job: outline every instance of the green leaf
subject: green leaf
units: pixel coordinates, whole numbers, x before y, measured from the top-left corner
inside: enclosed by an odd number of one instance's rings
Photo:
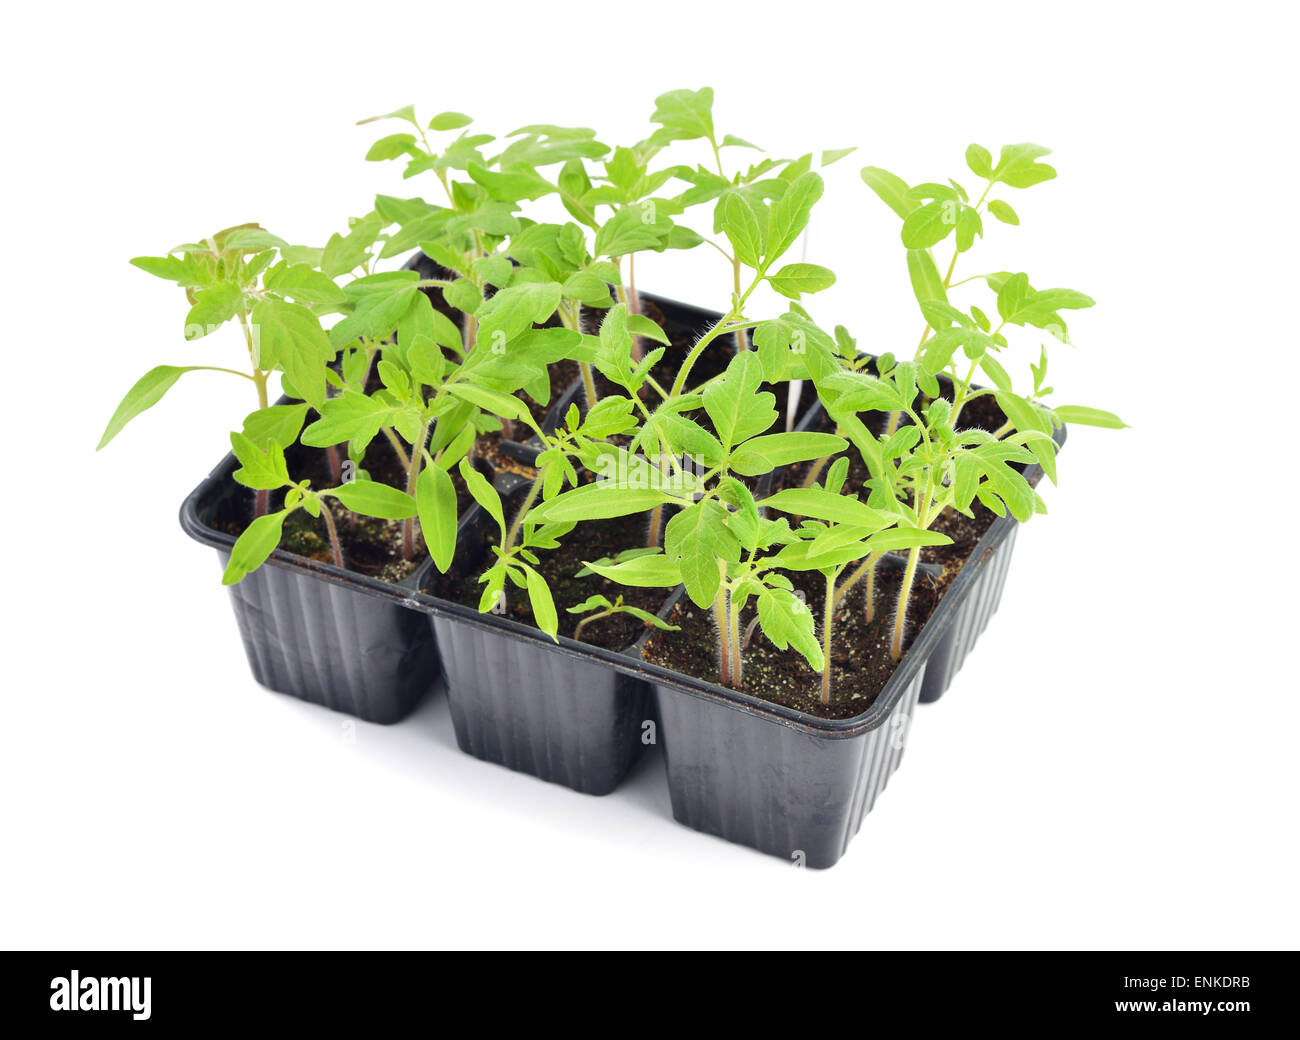
[[[471,117],[462,113],[453,111],[447,111],[435,115],[428,125],[428,130],[443,131],[461,128],[472,123]]]
[[[791,299],[798,300],[802,293],[815,293],[830,287],[836,280],[834,273],[822,266],[805,263],[796,263],[783,266],[775,275],[769,276],[770,283],[777,292]]]
[[[242,467],[232,472],[232,478],[243,486],[258,490],[275,490],[291,482],[282,447],[273,441],[264,448],[241,433],[232,431],[230,435],[233,450]]]
[[[260,566],[275,549],[280,540],[287,512],[279,512],[257,517],[236,541],[231,550],[230,558],[222,578],[222,585],[234,585]]]
[[[1001,151],[998,164],[994,171],[995,179],[1017,188],[1026,188],[1043,181],[1055,178],[1056,172],[1054,168],[1044,163],[1037,163],[1038,159],[1051,153],[1051,149],[1031,143],[1023,143],[1004,146]]]
[[[558,626],[558,616],[551,592],[547,583],[543,576],[533,568],[523,565],[526,576],[526,585],[534,620],[539,628],[558,642],[557,636]]]
[[[1095,300],[1084,293],[1069,289],[1061,288],[1039,290],[1033,293],[1031,301],[1035,308],[1041,308],[1050,310],[1071,309],[1085,309],[1095,306]]]
[[[864,182],[900,217],[906,219],[911,212],[917,208],[918,203],[905,197],[909,189],[906,182],[890,172],[878,167],[868,166],[862,169],[861,176]]]
[[[461,399],[469,402],[494,415],[511,420],[520,420],[526,412],[526,405],[514,396],[487,388],[465,383],[453,383],[446,387],[448,392]]]
[[[274,366],[283,371],[303,400],[319,409],[325,398],[325,366],[336,353],[315,314],[304,306],[267,297],[256,304],[251,318],[260,335],[259,357],[263,367]]]
[[[373,122],[390,119],[401,119],[418,126],[415,118],[413,105],[407,105],[388,113],[369,117],[358,121],[356,125],[365,125]]]
[[[1019,225],[1020,221],[1016,211],[1008,204],[1001,200],[991,200],[988,204],[988,210],[997,220],[1010,225]]]
[[[672,588],[682,583],[681,571],[677,561],[661,554],[639,556],[617,564],[596,563],[584,561],[585,567],[595,573],[625,586],[659,588]]]
[[[1010,391],[1012,387],[1012,381],[1005,369],[994,357],[991,352],[986,352],[979,358],[980,366],[1000,391]]]
[[[799,176],[772,205],[768,221],[765,260],[768,264],[781,256],[794,244],[807,225],[813,207],[823,194],[825,184],[819,174],[810,171]]]
[[[233,228],[226,235],[217,234],[219,246],[222,250],[237,250],[245,252],[259,252],[270,248],[283,249],[289,245],[284,240],[260,227],[252,225]]]
[[[665,555],[678,562],[688,595],[698,606],[709,606],[716,597],[721,581],[720,562],[734,563],[739,561],[741,548],[739,541],[727,526],[727,511],[719,502],[710,499],[684,507],[670,519],[665,531]]]
[[[970,144],[966,150],[965,157],[969,169],[978,176],[987,180],[992,178],[993,170],[991,153],[985,148],[977,144]]]
[[[873,530],[881,530],[895,523],[898,517],[894,514],[869,506],[855,498],[840,494],[833,494],[821,488],[792,488],[782,490],[760,502],[759,506],[798,516],[808,517]]]
[[[284,448],[292,444],[299,437],[309,406],[305,404],[273,405],[250,413],[245,419],[243,425],[243,434],[259,447],[264,447],[269,443],[275,443]]]
[[[958,211],[956,226],[956,244],[959,252],[966,252],[972,247],[976,237],[983,235],[983,222],[975,208],[963,204]]]
[[[417,511],[425,543],[438,570],[445,573],[453,561],[457,539],[458,506],[455,488],[447,472],[440,466],[426,466],[421,472],[417,481],[416,494]]]
[[[656,98],[656,107],[650,121],[660,124],[664,128],[666,140],[689,140],[702,137],[713,139],[714,127],[712,118],[713,88],[705,87],[697,91],[681,89],[665,93]]]
[[[870,535],[865,546],[872,552],[881,553],[920,547],[949,545],[953,542],[950,537],[939,532],[911,527],[895,527]]]
[[[908,251],[907,258],[909,276],[915,297],[920,305],[932,301],[947,302],[947,296],[942,280],[932,255],[927,249],[914,249]]]
[[[394,417],[394,409],[377,399],[354,390],[345,390],[340,395],[328,399],[322,403],[318,420],[308,426],[301,434],[302,444],[312,447],[325,447],[346,442],[369,443],[384,425],[391,423]]]
[[[834,455],[848,447],[848,442],[842,438],[829,434],[817,432],[790,432],[754,437],[736,448],[727,465],[732,472],[747,476],[758,476],[769,472],[777,467]]]
[[[398,520],[414,517],[418,512],[415,500],[405,492],[381,483],[366,479],[357,479],[329,490],[349,510],[366,515],[383,519]]]
[[[164,257],[136,257],[129,261],[132,265],[156,277],[176,282],[183,287],[192,287],[204,284],[210,278],[201,265],[188,256],[183,258],[169,255]]]
[[[904,221],[901,233],[902,243],[909,249],[928,249],[948,236],[956,228],[956,203],[933,200],[908,214]]]
[[[134,384],[124,397],[112,416],[95,450],[102,449],[134,418],[157,403],[177,380],[186,372],[196,370],[199,366],[182,367],[161,365],[151,369]]]
[[[633,488],[619,487],[616,480],[600,480],[563,493],[533,508],[531,516],[548,522],[575,521],[614,518],[643,512],[655,506],[675,501],[661,491],[645,488]]]
[[[195,295],[195,302],[185,319],[185,333],[188,340],[201,338],[235,316],[243,303],[243,292],[237,285],[224,283],[198,291]]]
[[[758,392],[763,380],[763,365],[754,351],[743,351],[733,357],[723,377],[710,383],[702,394],[704,407],[725,450],[766,430],[777,421],[778,415],[774,407],[776,397],[770,392]]]
[[[1053,409],[1056,418],[1062,422],[1067,423],[1113,429],[1127,428],[1127,424],[1115,414],[1086,406],[1062,405]]]
[[[851,154],[857,150],[856,146],[845,148],[823,150],[821,157],[821,163],[822,167],[828,166]]]
[[[267,290],[292,299],[297,302],[312,305],[333,305],[345,302],[347,297],[343,290],[329,277],[306,264],[290,264],[281,263],[270,269],[264,280],[264,286]]]
[[[407,133],[398,133],[381,138],[373,143],[365,155],[365,161],[375,162],[391,160],[415,152],[415,137]]]
[[[792,647],[803,656],[814,671],[821,671],[825,666],[823,651],[816,637],[813,617],[809,607],[789,590],[764,586],[759,590],[757,606],[759,622],[765,635],[780,650]]]
[[[763,235],[756,215],[747,200],[739,194],[731,194],[726,197],[724,204],[724,218],[722,228],[732,246],[737,258],[748,267],[758,268],[763,251]]]
[[[504,511],[500,496],[490,482],[469,464],[467,460],[462,459],[459,464],[459,472],[472,497],[482,506],[497,523],[504,540],[506,533]]]

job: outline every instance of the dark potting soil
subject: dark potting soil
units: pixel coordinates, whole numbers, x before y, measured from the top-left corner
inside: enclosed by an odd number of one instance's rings
[[[820,677],[796,651],[779,651],[756,629],[745,653],[741,690],[763,699],[789,706],[821,718],[851,718],[868,709],[897,667],[888,654],[902,569],[892,561],[877,566],[872,620],[868,622],[865,606],[866,584],[862,581],[849,592],[835,616],[832,650],[832,703],[827,707],[820,702]],[[942,568],[936,580],[917,574],[907,614],[905,648],[926,621],[997,516],[977,501],[969,518],[949,509],[935,522],[934,529],[952,538],[952,545],[923,548],[919,558]],[[668,620],[683,627],[681,634],[652,633],[642,651],[648,661],[715,683],[719,682],[717,633],[711,610],[699,608],[683,596]],[[978,397],[963,408],[961,428],[981,428],[993,432],[1005,424],[1005,416],[992,397]],[[820,575],[789,574],[796,588],[805,593],[820,635],[826,585]],[[850,465],[846,489],[860,488],[869,475],[858,453],[849,448]],[[780,473],[772,490],[803,485],[812,463]],[[874,412],[861,415],[869,430],[879,434],[886,428],[888,414]],[[833,423],[823,412],[816,428],[833,433]],[[746,610],[741,630],[752,620],[752,611]],[[897,554],[899,564],[907,554]]]
[[[940,594],[950,585],[985,533],[998,516],[977,500],[972,503],[972,517],[965,516],[952,509],[945,510],[932,526],[932,530],[951,537],[951,545],[922,547],[920,560],[943,568],[939,583]],[[976,397],[963,407],[959,422],[962,429],[977,428],[995,432],[1007,421],[1005,415],[991,396]],[[869,472],[859,453],[851,447],[845,452],[851,460],[844,490],[857,492],[869,478]],[[812,467],[811,462],[780,473],[772,490],[802,486]],[[883,433],[887,426],[888,414],[883,412],[865,412],[860,417],[869,430],[877,434]],[[815,428],[824,432],[834,432],[834,422],[822,411]],[[899,553],[900,558],[905,558],[906,553]]]
[[[657,614],[667,597],[668,590],[624,587],[595,574],[576,577],[586,561],[597,561],[645,544],[648,521],[647,517],[626,517],[609,520],[588,521],[571,533],[556,550],[540,552],[537,570],[546,578],[558,611],[560,635],[572,637],[582,619],[598,611],[570,615],[566,608],[578,605],[594,594],[604,594],[613,604],[621,594],[624,604]],[[582,631],[582,642],[614,651],[625,651],[638,641],[647,627],[645,623],[628,614],[618,614],[589,623]],[[437,577],[431,592],[444,599],[477,608],[484,588],[478,581],[484,563],[468,574],[453,570]],[[506,616],[525,624],[535,624],[526,591],[506,584]],[[487,541],[488,546],[499,543],[499,535],[494,529]]]
[[[339,537],[346,569],[395,584],[412,573],[427,554],[416,523],[413,559],[405,560],[402,553],[403,522],[362,516],[350,512],[334,499],[326,499]],[[324,517],[312,517],[305,509],[297,509],[287,518],[279,547],[293,554],[328,564],[335,562]],[[327,451],[297,445],[286,452],[290,474],[296,479],[308,478],[315,489],[338,486],[332,473]],[[377,439],[369,448],[362,464],[370,478],[396,487],[405,487],[406,475],[389,444]],[[239,494],[222,505],[213,527],[238,537],[254,519],[256,492],[241,488]],[[270,493],[269,510],[279,510],[283,505],[283,491]],[[346,452],[340,449],[340,460],[346,459]]]
[[[846,595],[835,615],[832,648],[832,682],[830,706],[821,704],[821,678],[795,650],[778,651],[757,626],[743,654],[742,692],[828,720],[852,718],[867,710],[896,669],[889,652],[896,601],[903,571],[883,566],[878,568],[874,590],[874,616],[868,622],[865,607],[865,583],[861,582]],[[717,684],[720,680],[717,633],[711,609],[698,607],[685,596],[674,607],[667,620],[682,627],[678,633],[652,632],[642,650],[644,660]],[[915,579],[905,632],[904,649],[937,607],[938,595],[934,585],[920,575]],[[825,599],[825,581],[820,575],[805,572],[789,575],[796,589],[803,592],[813,614],[819,640]],[[741,613],[742,635],[755,615],[752,606]]]

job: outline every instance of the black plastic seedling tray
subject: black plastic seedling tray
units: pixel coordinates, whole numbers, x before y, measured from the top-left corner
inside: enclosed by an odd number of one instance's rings
[[[253,675],[264,686],[371,721],[392,723],[408,715],[442,670],[460,747],[468,753],[584,792],[601,795],[614,789],[640,754],[646,722],[657,718],[675,819],[684,824],[815,868],[836,863],[897,766],[917,701],[936,699],[947,686],[999,602],[1018,523],[1010,516],[995,520],[914,640],[894,674],[867,711],[848,720],[825,720],[647,663],[636,649],[618,653],[564,638],[555,643],[534,627],[431,596],[431,561],[396,586],[276,549],[265,565],[230,590]],[[220,513],[248,492],[230,479],[237,461],[229,454],[183,503],[180,520],[187,534],[216,549],[224,564],[235,538],[214,526]],[[701,332],[719,317],[715,313],[648,296],[670,318]],[[457,555],[482,553],[483,513],[474,506],[462,517]],[[547,419],[559,419],[561,401]]]

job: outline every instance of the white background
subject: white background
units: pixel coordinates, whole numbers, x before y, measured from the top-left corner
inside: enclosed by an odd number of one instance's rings
[[[460,5],[385,4],[18,5],[7,13],[3,93],[5,346],[4,649],[0,768],[0,944],[45,947],[253,946],[1292,947],[1297,943],[1294,460],[1296,258],[1294,13],[1283,4],[1163,5],[931,4],[882,8],[803,1],[797,4]],[[226,430],[253,406],[243,382],[195,373],[99,456],[92,450],[119,396],[147,367],[238,358],[233,340],[184,344],[181,295],[125,262],[237,222],[257,219],[291,241],[319,244],[380,192],[433,193],[362,157],[377,131],[353,121],[404,104],[467,111],[496,133],[537,121],[596,126],[604,140],[637,141],[661,90],[715,86],[717,125],[780,154],[857,144],[859,152],[830,170],[808,257],[840,274],[814,314],[850,325],[868,350],[910,349],[919,330],[893,217],[856,177],[864,162],[886,166],[912,182],[962,176],[965,145],[1031,140],[1052,146],[1060,179],[1010,197],[1024,226],[994,225],[964,270],[1008,268],[1097,297],[1052,365],[1061,399],[1120,411],[1131,431],[1072,431],[1050,513],[1023,530],[1001,610],[945,700],[919,711],[903,765],[836,869],[809,872],[673,824],[657,755],[610,798],[589,798],[460,755],[441,695],[397,728],[359,725],[349,744],[343,717],[259,689],[249,676],[213,553],[181,535],[176,507],[226,449]],[[728,274],[703,249],[687,263],[644,262],[641,287],[724,307]]]

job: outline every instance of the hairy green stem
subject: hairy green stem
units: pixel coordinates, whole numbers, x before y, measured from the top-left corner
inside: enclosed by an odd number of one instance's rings
[[[403,470],[409,470],[411,461],[406,452],[399,437],[391,427],[383,427],[382,431],[396,454]]]
[[[808,474],[803,482],[802,487],[809,488],[816,484],[829,463],[832,456],[826,456],[817,460],[811,468]],[[837,436],[841,435],[840,429],[837,425],[836,432]]]
[[[909,601],[920,555],[920,547],[913,547],[910,551],[896,607],[890,651],[891,659],[897,663],[901,658]]]
[[[331,547],[334,564],[341,569],[345,567],[344,558],[335,523],[332,516],[329,503],[325,501],[320,501],[321,515],[325,522]]]
[[[525,517],[535,503],[542,488],[542,478],[540,474],[533,482],[525,499],[517,513],[508,532],[506,541],[502,551],[507,555],[514,546]]]
[[[866,577],[865,600],[866,598],[865,619],[868,624],[872,623],[875,618],[874,599],[876,566],[874,560],[872,565],[868,571]]]
[[[739,688],[743,677],[743,655],[740,636],[739,621],[739,607],[733,596],[728,592],[729,634],[729,638],[733,660],[734,687]]]
[[[727,616],[727,594],[725,584],[720,585],[713,606],[714,620],[718,629],[720,681],[722,685],[732,686],[730,653],[729,622]]]
[[[424,451],[424,447],[429,437],[430,422],[425,422],[421,427],[420,434],[417,441],[413,444],[408,469],[407,494],[413,498],[415,497]],[[415,545],[414,538],[415,518],[408,518],[403,521],[403,559],[409,561],[415,556]]]
[[[824,665],[821,678],[821,703],[829,706],[831,699],[831,682],[832,664],[831,649],[835,595],[835,574],[827,574],[823,624],[823,643]]]
[[[581,641],[581,635],[584,628],[589,624],[595,621],[614,615],[615,611],[611,610],[604,610],[585,617],[579,621],[575,628],[572,638],[576,641]]]
[[[871,582],[874,578],[875,568],[879,561],[881,554],[872,552],[868,555],[859,566],[839,588],[836,592],[834,605],[838,608],[839,605],[857,583],[865,577]]]

